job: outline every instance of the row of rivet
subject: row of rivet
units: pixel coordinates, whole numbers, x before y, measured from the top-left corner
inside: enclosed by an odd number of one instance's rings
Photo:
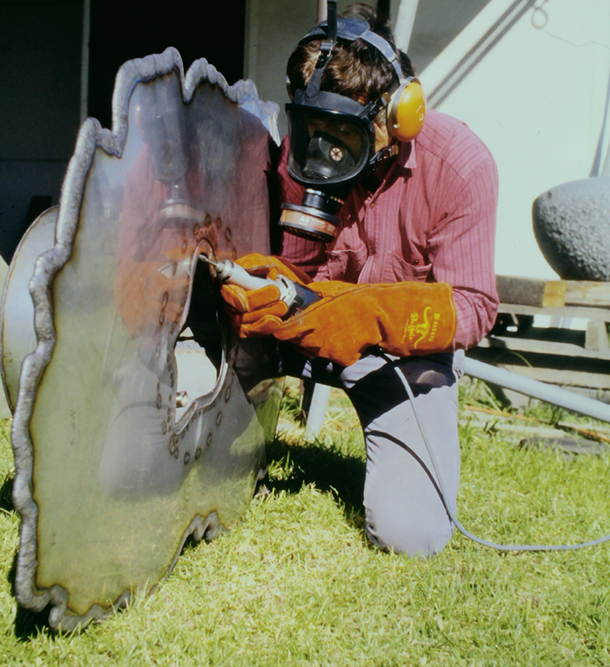
[[[197,222],[193,228],[193,235],[198,242],[199,242],[205,239],[205,232]],[[225,227],[225,238],[228,244],[231,242],[233,237],[231,227]],[[212,219],[211,215],[207,214],[204,220],[204,227],[209,227],[212,223]],[[222,225],[222,221],[219,216],[216,220],[216,228],[221,229]],[[234,260],[237,259],[237,250],[234,246],[232,249],[232,256]]]

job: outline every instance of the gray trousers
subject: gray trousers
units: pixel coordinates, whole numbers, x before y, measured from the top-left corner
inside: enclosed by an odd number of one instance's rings
[[[429,557],[441,551],[451,537],[453,527],[443,503],[431,462],[406,391],[394,369],[397,364],[405,375],[415,396],[418,410],[440,468],[445,488],[449,496],[445,500],[455,510],[459,479],[460,459],[457,426],[457,374],[460,370],[454,368],[454,354],[438,354],[421,357],[386,358],[372,351],[347,369],[324,359],[309,359],[295,353],[292,349],[282,348],[282,373],[342,388],[350,398],[359,417],[365,437],[367,457],[364,496],[366,530],[371,541],[380,547],[413,556]],[[459,354],[455,356],[456,366],[461,358]]]

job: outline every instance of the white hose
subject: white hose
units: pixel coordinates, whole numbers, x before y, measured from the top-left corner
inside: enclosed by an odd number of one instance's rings
[[[416,420],[429,455],[441,494],[441,499],[451,520],[461,533],[476,543],[501,551],[559,551],[576,550],[601,544],[610,540],[610,534],[592,541],[570,545],[502,545],[477,537],[465,528],[460,522],[450,504],[446,499],[450,496],[446,491],[440,470],[418,409],[413,392],[402,370],[389,358],[383,355],[387,362],[393,365],[397,374],[405,388],[411,402]],[[487,365],[480,362],[475,362],[471,359],[467,359],[468,363],[464,367],[466,373],[471,374],[470,370],[482,373]],[[502,372],[511,375],[517,375],[506,371]],[[500,384],[497,379],[490,381]],[[493,368],[493,372],[501,370]],[[499,377],[494,372],[494,377]]]

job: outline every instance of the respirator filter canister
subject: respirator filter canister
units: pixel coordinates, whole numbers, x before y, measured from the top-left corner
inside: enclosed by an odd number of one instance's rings
[[[283,204],[280,225],[293,234],[318,241],[332,241],[335,237],[339,221],[337,213],[352,185],[367,167],[374,145],[374,139],[368,122],[353,115],[329,110],[309,108],[298,104],[288,104],[286,108],[289,124],[290,149],[287,166],[290,177],[305,188],[302,204]]]

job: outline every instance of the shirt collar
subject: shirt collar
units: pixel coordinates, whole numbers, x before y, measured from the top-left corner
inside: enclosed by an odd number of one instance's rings
[[[404,168],[413,169],[417,167],[415,144],[415,140],[408,142],[401,142],[400,147],[400,151],[397,158],[397,162]]]

